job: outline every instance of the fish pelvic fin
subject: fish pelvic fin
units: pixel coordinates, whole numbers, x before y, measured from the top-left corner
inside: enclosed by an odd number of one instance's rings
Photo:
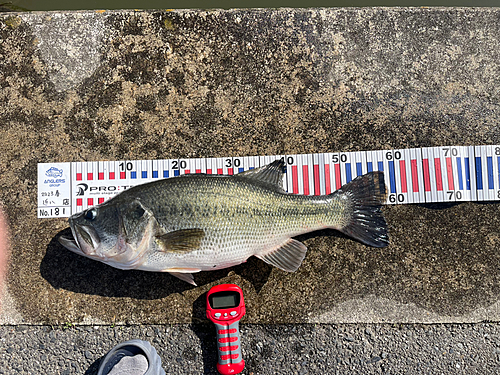
[[[291,238],[288,238],[284,243],[268,252],[266,254],[256,255],[258,258],[271,265],[288,272],[295,272],[301,264],[307,252],[307,247],[301,242]]]
[[[162,272],[166,272],[179,279],[188,283],[192,285],[196,286],[198,285],[194,282],[194,278],[192,274],[193,273],[199,272],[202,270],[198,268],[173,267],[162,270]]]
[[[389,237],[387,228],[387,224],[382,214],[381,207],[386,202],[387,194],[383,172],[371,172],[358,177],[335,192],[330,195],[333,196],[337,195],[345,204],[345,213],[343,222],[340,227],[335,228],[347,235],[367,245],[375,247],[386,247],[389,243]]]
[[[234,178],[251,180],[252,181],[259,181],[267,185],[271,188],[279,191],[284,193],[283,184],[283,177],[285,170],[285,163],[283,159],[278,159],[267,165],[259,168],[253,169],[243,172],[236,174]]]
[[[204,230],[195,228],[193,229],[185,229],[181,230],[173,231],[159,235],[157,235],[155,239],[159,245],[160,249],[164,252],[169,252],[180,253],[189,252],[200,248],[201,242],[205,236]]]
[[[193,275],[190,273],[169,272],[168,272],[171,275],[194,286],[197,286],[197,284],[195,283]]]

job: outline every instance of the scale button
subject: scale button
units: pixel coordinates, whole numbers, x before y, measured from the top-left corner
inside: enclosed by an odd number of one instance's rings
[[[235,311],[231,311],[230,314],[232,316],[234,316],[238,313]]]
[[[224,315],[226,318],[228,314],[226,313],[224,313]]]
[[[221,313],[216,313],[213,315],[217,318],[219,318],[221,315]]]

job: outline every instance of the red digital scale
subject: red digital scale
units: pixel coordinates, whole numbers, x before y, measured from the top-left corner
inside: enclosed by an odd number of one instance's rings
[[[217,369],[222,375],[231,374],[237,374],[243,371],[245,363],[242,357],[239,328],[239,322],[246,312],[244,302],[243,293],[240,287],[234,284],[222,284],[211,288],[207,295],[207,318],[211,320],[216,326],[218,353]]]

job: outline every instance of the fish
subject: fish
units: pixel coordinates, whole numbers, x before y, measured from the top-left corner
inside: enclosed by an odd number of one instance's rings
[[[383,172],[371,172],[360,176],[328,195],[310,196],[289,194],[283,188],[283,178],[286,166],[282,158],[265,166],[230,176],[224,175],[190,174],[152,182],[132,187],[103,203],[71,216],[69,220],[72,236],[59,236],[59,242],[69,250],[119,269],[128,270],[132,269],[157,272],[166,272],[195,286],[193,273],[231,267],[246,262],[249,257],[254,256],[271,265],[288,272],[297,271],[306,254],[307,246],[293,237],[325,228],[333,228],[360,242],[373,247],[383,247],[389,244],[388,228],[381,209],[387,195]]]

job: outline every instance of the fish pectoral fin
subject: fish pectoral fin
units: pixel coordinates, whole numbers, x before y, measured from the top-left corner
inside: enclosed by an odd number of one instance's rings
[[[196,286],[198,285],[194,282],[194,278],[192,274],[193,272],[197,272],[201,271],[200,269],[188,268],[170,268],[162,271],[167,272],[171,275],[175,277],[192,285]]]
[[[291,238],[289,238],[281,245],[262,255],[255,255],[260,259],[269,264],[288,272],[295,272],[301,264],[307,252],[307,247],[301,242]]]
[[[161,251],[166,252],[171,252],[180,253],[187,252],[195,250],[199,248],[201,244],[201,242],[205,236],[204,230],[196,228],[191,229],[186,229],[174,231],[159,235],[156,236],[156,240],[160,246]]]
[[[61,245],[62,245],[69,250],[73,251],[74,252],[79,252],[81,251],[77,242],[72,238],[66,237],[67,236],[62,236],[58,238]]]

